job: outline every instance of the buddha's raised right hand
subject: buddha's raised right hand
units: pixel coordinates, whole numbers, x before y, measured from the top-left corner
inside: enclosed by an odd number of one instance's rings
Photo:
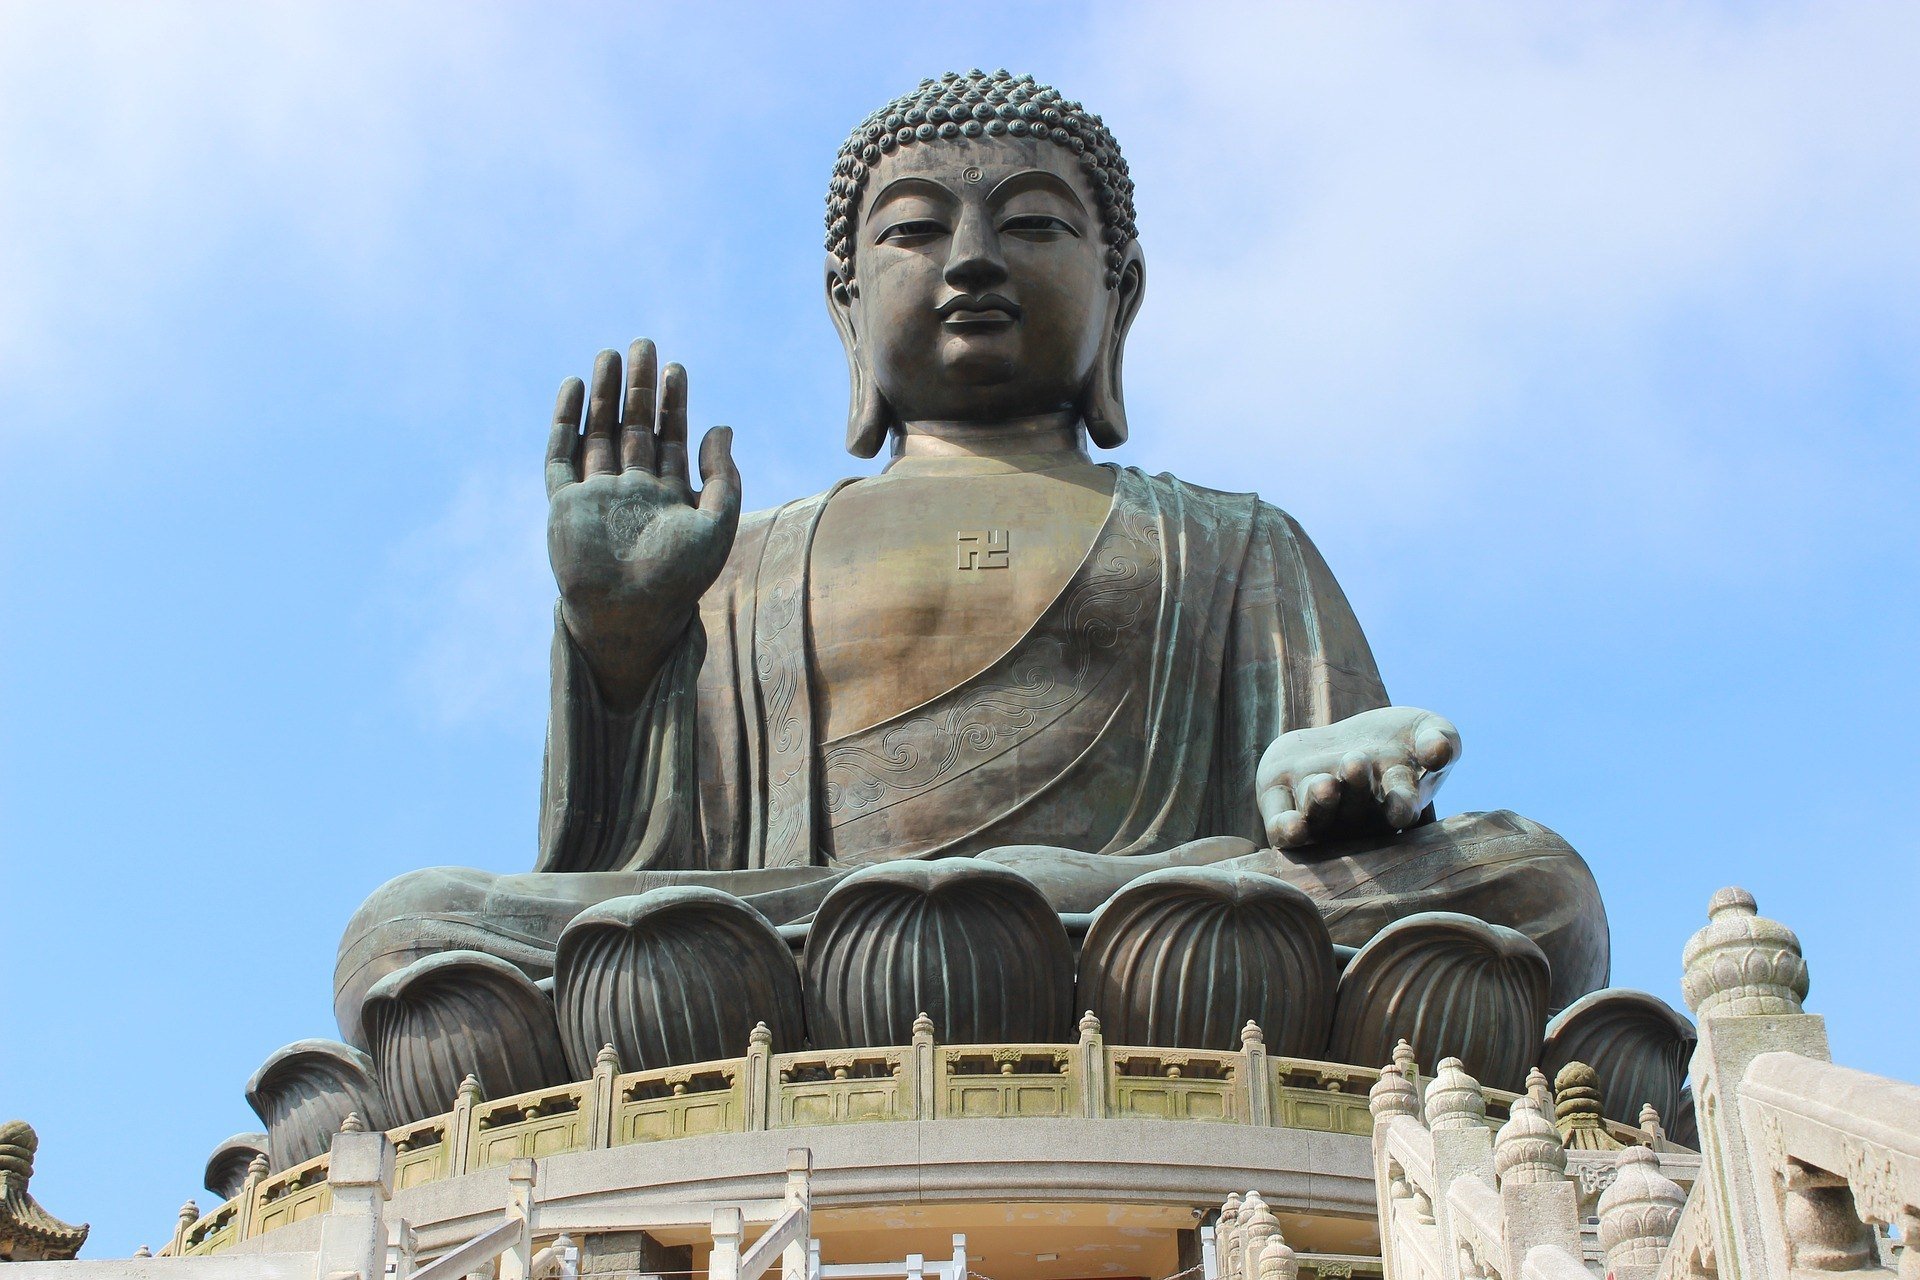
[[[731,428],[717,427],[706,433],[699,450],[703,490],[695,497],[688,477],[686,372],[679,364],[667,364],[656,398],[656,355],[653,342],[640,338],[630,347],[624,397],[620,356],[610,349],[599,353],[590,393],[578,378],[568,378],[560,390],[545,462],[549,500],[548,545],[566,627],[587,658],[604,696],[617,707],[637,703],[688,625],[702,595],[715,580],[731,549],[741,507],[740,477],[731,457]]]

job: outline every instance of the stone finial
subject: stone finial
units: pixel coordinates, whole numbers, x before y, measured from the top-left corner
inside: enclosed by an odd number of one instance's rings
[[[1598,1197],[1599,1235],[1609,1271],[1618,1272],[1628,1267],[1658,1265],[1676,1230],[1687,1200],[1680,1187],[1661,1173],[1657,1158],[1650,1148],[1634,1146],[1620,1151],[1614,1181]]]
[[[1715,893],[1709,903],[1709,923],[1690,939],[1683,952],[1682,992],[1698,1020],[1714,1016],[1752,1016],[1801,1014],[1810,978],[1797,936],[1783,924],[1758,915],[1754,897],[1736,886]]]
[[[1251,1050],[1265,1047],[1264,1034],[1262,1030],[1256,1022],[1249,1020],[1242,1028],[1240,1034],[1243,1050]]]
[[[1418,1076],[1418,1065],[1415,1053],[1409,1041],[1403,1038],[1398,1041],[1392,1055],[1393,1063],[1408,1082],[1417,1084]]]
[[[1425,1117],[1429,1129],[1435,1131],[1462,1129],[1484,1125],[1486,1108],[1485,1096],[1478,1082],[1466,1072],[1459,1058],[1449,1057],[1441,1061],[1434,1077],[1427,1087],[1425,1097]]]
[[[189,1226],[199,1220],[200,1212],[195,1200],[189,1199],[181,1207],[177,1215],[179,1222]]]
[[[249,1163],[247,1173],[247,1181],[256,1183],[267,1177],[270,1171],[270,1164],[267,1156],[263,1153],[256,1155]]]
[[[1501,1186],[1555,1183],[1566,1176],[1567,1154],[1559,1132],[1531,1096],[1521,1096],[1511,1105],[1509,1118],[1497,1133],[1494,1158],[1496,1174]]]
[[[1650,1141],[1656,1143],[1665,1139],[1666,1134],[1658,1110],[1650,1103],[1644,1103],[1639,1114],[1639,1127],[1647,1134]]]
[[[482,1088],[476,1075],[469,1073],[462,1081],[457,1091],[458,1100],[464,1102],[470,1106],[482,1100]]]
[[[1078,1023],[1078,1029],[1082,1039],[1091,1039],[1100,1035],[1102,1027],[1101,1020],[1089,1009],[1083,1014]]]
[[[1376,1124],[1394,1115],[1407,1115],[1418,1119],[1421,1115],[1420,1099],[1414,1086],[1402,1073],[1397,1065],[1390,1064],[1382,1068],[1379,1078],[1369,1091],[1369,1107]]]
[[[1575,1061],[1563,1066],[1555,1077],[1555,1123],[1566,1149],[1595,1151],[1616,1151],[1625,1146],[1608,1131],[1604,1122],[1602,1097],[1597,1072],[1589,1065]]]
[[[595,1057],[595,1073],[604,1072],[618,1074],[620,1070],[620,1062],[618,1052],[611,1042],[604,1044]],[[759,1023],[750,1035],[750,1043],[764,1029],[765,1023]]]
[[[750,1032],[749,1039],[750,1048],[766,1051],[771,1051],[772,1039],[772,1032],[769,1024],[764,1021],[757,1021]]]
[[[366,1126],[357,1111],[350,1111],[342,1122],[339,1132],[344,1133],[359,1133],[366,1132]]]
[[[149,1258],[153,1256],[148,1245],[142,1243],[131,1257],[136,1258]]]
[[[1222,1205],[1217,1225],[1216,1244],[1224,1276],[1229,1280],[1237,1276],[1239,1216],[1242,1198],[1238,1192],[1229,1194]]]
[[[1277,1229],[1273,1236],[1267,1240],[1258,1260],[1258,1280],[1297,1280],[1299,1263],[1295,1252],[1287,1243]]]
[[[1243,1201],[1241,1211],[1244,1225],[1242,1246],[1243,1274],[1250,1280],[1255,1280],[1266,1246],[1280,1234],[1278,1220],[1264,1200],[1257,1192],[1250,1192]]]
[[[25,1121],[10,1121],[0,1126],[0,1184],[10,1184],[24,1189],[32,1175],[38,1142],[37,1133]]]
[[[1554,1110],[1554,1095],[1551,1083],[1542,1069],[1538,1065],[1529,1069],[1525,1083],[1524,1091],[1536,1104],[1544,1116],[1551,1116]]]
[[[931,1037],[937,1032],[933,1021],[925,1011],[921,1011],[915,1018],[912,1024],[912,1034],[916,1037]]]

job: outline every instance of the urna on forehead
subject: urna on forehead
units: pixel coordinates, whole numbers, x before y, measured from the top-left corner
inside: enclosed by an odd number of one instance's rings
[[[966,73],[948,72],[873,112],[853,130],[839,152],[827,197],[826,244],[843,278],[852,279],[854,224],[866,182],[882,158],[903,148],[934,146],[963,139],[1018,138],[1054,144],[1074,153],[1098,202],[1106,251],[1108,287],[1117,287],[1127,245],[1136,237],[1133,183],[1118,145],[1100,117],[1029,75],[1016,76],[1003,69],[990,73],[976,69]]]

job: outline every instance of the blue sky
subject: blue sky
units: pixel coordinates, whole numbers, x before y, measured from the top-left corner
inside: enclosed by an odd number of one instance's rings
[[[7,918],[0,1113],[31,1119],[44,1139],[35,1189],[53,1212],[95,1223],[94,1257],[160,1244],[215,1142],[254,1125],[241,1085],[269,1050],[332,1029],[329,980],[341,924],[376,883],[420,865],[531,866],[552,583],[544,563],[540,455],[554,386],[640,333],[690,368],[695,424],[732,423],[749,506],[773,505],[870,466],[843,454],[844,367],[820,300],[822,195],[837,143],[865,111],[941,69],[1002,65],[1049,79],[1108,118],[1138,179],[1149,294],[1126,362],[1133,440],[1119,460],[1269,497],[1309,528],[1354,599],[1396,698],[1453,716],[1468,747],[1442,809],[1513,807],[1562,831],[1592,862],[1612,909],[1616,980],[1678,1000],[1678,953],[1714,888],[1739,882],[1801,933],[1840,1061],[1912,1077],[1916,856],[1920,427],[1920,9],[1893,4],[1005,5],[6,5],[0,11],[0,872]]]

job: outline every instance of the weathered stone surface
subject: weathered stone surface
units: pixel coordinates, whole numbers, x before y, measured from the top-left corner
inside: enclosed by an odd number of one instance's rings
[[[1669,1005],[1650,994],[1623,988],[1609,988],[1584,996],[1552,1019],[1547,1027],[1539,1064],[1551,1076],[1573,1061],[1586,1062],[1597,1073],[1604,1115],[1628,1124],[1636,1120],[1643,1105],[1651,1104],[1662,1117],[1678,1114],[1690,1058],[1698,1038],[1691,1024]]]
[[[203,1175],[204,1187],[223,1201],[233,1198],[244,1187],[249,1167],[256,1158],[270,1155],[270,1139],[266,1133],[243,1133],[231,1136],[216,1147],[209,1157]]]
[[[925,1011],[946,1042],[1061,1042],[1073,1038],[1073,948],[1058,916],[1030,881],[1002,867],[971,859],[944,860],[879,864],[846,877],[822,903],[806,942],[803,962],[808,1023],[813,1043],[821,1047],[866,1047],[909,1043],[915,1016]]]
[[[800,979],[792,950],[766,918],[735,896],[701,886],[660,889],[603,903],[578,915],[560,936],[555,970],[555,1008],[573,1078],[586,1078],[602,1045],[612,1044],[625,1070],[636,1070],[739,1056],[757,1022],[768,1024],[773,1053],[800,1049],[804,1039]]]
[[[1262,1028],[1270,1051],[1287,1056],[1315,1057],[1324,1049],[1332,1016],[1337,971],[1332,946],[1318,908],[1306,894],[1277,878],[1248,871],[1208,867],[1168,869],[1140,877],[1114,896],[1095,915],[1080,952],[1077,1004],[1099,1016],[1105,1035],[1114,1043],[1216,1049],[1239,1048],[1241,1028],[1250,1021]]]
[[[256,1071],[246,1086],[247,1100],[268,1130],[268,1157],[275,1172],[294,1166],[325,1152],[348,1114],[357,1113],[372,1127],[385,1128],[394,1123],[380,1087],[371,1055],[337,1041],[311,1039],[295,1042],[273,1053]]]
[[[1537,946],[1518,932],[1454,913],[1432,912],[1411,916],[1389,925],[1356,954],[1341,977],[1329,1053],[1332,1060],[1365,1064],[1388,1061],[1397,1040],[1406,1039],[1421,1062],[1457,1056],[1474,1077],[1495,1087],[1516,1090],[1524,1087],[1527,1070],[1536,1060],[1546,1019],[1549,984],[1547,962]]]
[[[364,1015],[380,1083],[394,1123],[406,1123],[450,1110],[462,1080],[469,1074],[476,1076],[486,1097],[500,1097],[568,1081],[569,1073],[548,995],[512,965],[480,952],[450,951],[423,959],[377,982],[367,997]]]
[[[21,1120],[0,1123],[0,1262],[64,1261],[74,1259],[90,1231],[87,1224],[72,1225],[55,1217],[39,1205],[29,1189],[39,1139],[31,1126]]]

